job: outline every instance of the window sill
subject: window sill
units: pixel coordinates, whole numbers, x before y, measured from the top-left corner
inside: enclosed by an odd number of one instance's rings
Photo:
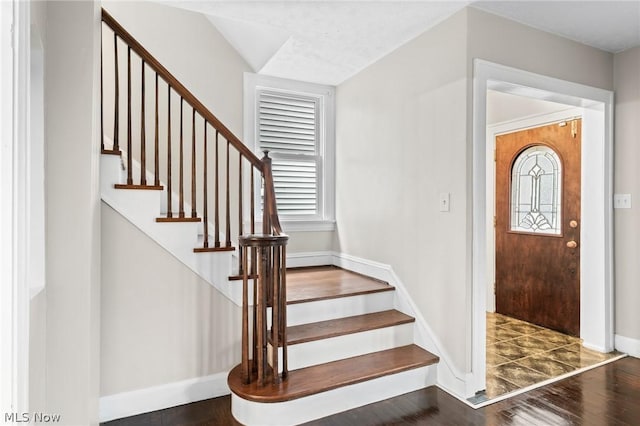
[[[335,231],[336,227],[336,222],[333,220],[287,220],[281,219],[281,224],[285,233],[292,232],[307,232],[330,231]],[[261,229],[262,223],[261,221],[255,223],[256,229]]]

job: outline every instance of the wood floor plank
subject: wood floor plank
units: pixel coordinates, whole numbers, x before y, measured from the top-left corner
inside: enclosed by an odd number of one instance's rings
[[[537,426],[592,425],[637,425],[640,418],[640,359],[628,357],[548,385],[475,410],[436,387],[431,387],[314,421],[304,424],[308,426],[338,426],[365,425],[372,426],[393,424],[414,425],[518,425]]]
[[[316,267],[292,269],[287,271],[287,304],[300,303],[319,300],[394,290],[394,287],[385,282],[333,266]]]
[[[640,418],[640,358],[627,357],[608,364],[479,409],[474,409],[434,386],[310,422],[306,426],[327,426],[438,425],[467,425],[474,426],[518,424],[553,426],[558,425],[637,425]],[[104,423],[109,426],[154,425],[240,425],[231,415],[231,396],[225,396],[190,404]],[[525,423],[521,413],[526,413],[529,423]]]
[[[396,310],[388,310],[379,312],[313,323],[294,326],[287,328],[287,343],[292,345],[317,340],[355,333],[414,322],[414,318]]]
[[[248,385],[242,384],[240,366],[236,367],[230,372],[228,382],[232,392],[245,399],[258,402],[282,402],[307,396],[349,385],[437,363],[440,358],[415,345],[408,345],[401,347],[382,351],[291,371],[286,382],[278,386],[267,386],[260,388],[254,383]]]

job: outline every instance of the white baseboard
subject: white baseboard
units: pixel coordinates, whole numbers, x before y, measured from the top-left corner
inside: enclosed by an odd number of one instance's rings
[[[640,358],[640,340],[631,338],[615,334],[615,349],[619,351],[627,354],[636,358]]]
[[[287,253],[287,267],[291,268],[302,267],[316,266],[333,265],[333,256],[332,252],[326,251],[320,252],[289,253]]]
[[[100,422],[104,422],[181,405],[230,394],[229,388],[227,384],[227,372],[180,381],[138,390],[100,397],[99,403],[99,416]]]

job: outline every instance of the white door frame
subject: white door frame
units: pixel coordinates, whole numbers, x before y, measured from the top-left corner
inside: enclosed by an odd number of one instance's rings
[[[487,181],[492,178],[491,171],[487,169],[486,103],[487,89],[491,89],[583,108],[582,192],[581,261],[581,319],[580,334],[585,346],[603,352],[613,351],[613,208],[612,204],[613,182],[613,92],[532,73],[476,59],[474,63],[473,94],[473,171],[472,175],[473,201],[473,276],[472,299],[471,350],[472,373],[467,384],[467,393],[470,397],[477,391],[485,389],[486,356],[486,296],[489,278],[487,272],[487,234],[493,230],[487,228]]]
[[[29,356],[29,288],[27,278],[27,243],[24,237],[28,232],[29,193],[27,184],[29,180],[29,86],[30,6],[29,2],[13,0],[0,3],[0,200],[0,280],[0,378],[0,419],[12,424],[20,421],[15,417],[8,419],[5,414],[28,412]]]

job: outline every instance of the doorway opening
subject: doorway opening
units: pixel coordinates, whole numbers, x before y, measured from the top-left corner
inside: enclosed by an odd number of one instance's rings
[[[612,262],[612,207],[610,202],[612,194],[612,92],[518,70],[480,60],[474,62],[473,169],[473,272],[471,346],[472,373],[467,382],[468,398],[485,389],[486,359],[487,312],[493,308],[489,296],[493,290],[495,271],[492,267],[495,242],[493,238],[493,140],[487,135],[488,91],[559,104],[564,115],[571,109],[577,109],[582,117],[583,147],[581,156],[582,168],[581,214],[582,218],[580,233],[582,251],[581,255],[580,274],[583,282],[580,291],[580,324],[579,335],[585,347],[600,352],[609,352],[613,349]]]

